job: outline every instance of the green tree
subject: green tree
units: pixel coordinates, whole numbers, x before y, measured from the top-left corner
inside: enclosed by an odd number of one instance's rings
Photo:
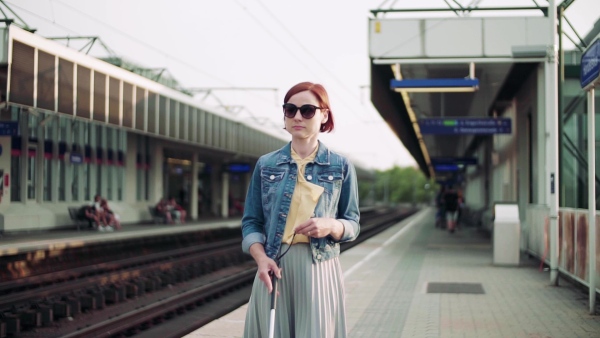
[[[377,171],[375,181],[375,200],[394,204],[397,203],[427,203],[431,202],[436,190],[433,182],[429,180],[421,171],[414,167],[402,167],[394,166],[393,168],[383,171]]]

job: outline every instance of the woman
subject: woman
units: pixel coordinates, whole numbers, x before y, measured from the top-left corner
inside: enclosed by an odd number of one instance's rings
[[[327,92],[321,85],[308,82],[302,82],[292,87],[285,96],[283,108],[285,128],[292,136],[292,141],[279,150],[262,156],[257,162],[248,190],[242,223],[243,240],[242,245],[244,251],[251,254],[258,266],[245,323],[244,337],[268,337],[271,294],[273,287],[269,274],[274,274],[278,284],[274,337],[346,337],[346,330],[343,276],[339,262],[340,243],[354,240],[360,234],[357,181],[354,167],[346,158],[330,150],[318,140],[319,132],[331,132],[335,126]]]

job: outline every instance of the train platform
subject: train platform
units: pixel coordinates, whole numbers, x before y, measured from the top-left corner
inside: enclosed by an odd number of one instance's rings
[[[239,227],[241,224],[241,217],[220,218],[216,217],[211,217],[199,220],[191,221],[181,224],[156,224],[152,223],[142,224],[124,224],[120,230],[108,232],[101,232],[87,228],[81,228],[81,230],[71,229],[64,229],[43,231],[17,232],[3,234],[0,238],[0,256],[18,253],[24,253],[42,250],[48,250],[60,248],[77,247],[91,243],[112,242],[110,241],[133,239],[142,237],[146,237],[170,235],[209,229]]]
[[[560,286],[550,286],[549,272],[540,269],[539,261],[522,254],[519,266],[497,266],[493,264],[493,246],[490,236],[475,228],[461,228],[453,234],[434,226],[434,209],[425,209],[340,255],[344,273],[347,301],[347,325],[349,337],[519,337],[525,338],[600,337],[600,316],[588,314],[588,292],[560,279]],[[245,305],[227,315],[189,334],[184,338],[212,337],[242,337],[246,309]]]

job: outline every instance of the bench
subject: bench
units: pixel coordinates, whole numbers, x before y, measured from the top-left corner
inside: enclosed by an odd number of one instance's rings
[[[166,218],[163,213],[158,212],[157,208],[154,206],[148,206],[148,209],[151,216],[155,224],[163,224],[167,222]]]
[[[71,220],[73,220],[76,224],[78,232],[80,229],[80,225],[85,225],[89,228],[93,227],[92,221],[88,218],[84,216],[80,215],[79,210],[80,212],[81,207],[68,207],[68,210]]]

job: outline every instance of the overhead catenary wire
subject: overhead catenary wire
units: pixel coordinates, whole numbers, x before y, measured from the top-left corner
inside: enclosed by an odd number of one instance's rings
[[[79,35],[79,33],[65,26],[59,24],[54,21],[56,20],[50,20],[38,14],[28,10],[24,8],[14,4],[8,1],[4,1],[4,2],[9,4],[13,7],[18,9],[21,11],[47,22],[51,23],[51,24],[71,33],[77,35]]]

